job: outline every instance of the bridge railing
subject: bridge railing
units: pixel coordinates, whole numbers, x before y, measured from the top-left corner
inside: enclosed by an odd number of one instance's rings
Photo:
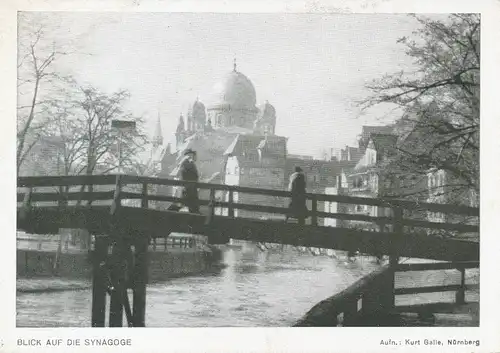
[[[306,193],[306,198],[311,206],[308,214],[310,226],[320,225],[319,219],[336,219],[341,221],[370,223],[377,226],[380,231],[395,231],[394,225],[397,223],[401,231],[423,233],[434,231],[443,231],[451,234],[462,233],[479,233],[479,209],[467,206],[430,203],[420,203],[403,200],[357,197],[341,195],[331,195]],[[120,186],[120,199],[126,205],[150,208],[150,201],[173,203],[183,203],[179,196],[165,195],[155,191],[160,187],[182,187],[193,183],[177,180],[125,175],[85,175],[83,176],[62,176],[22,177],[18,178],[18,187],[26,190],[17,193],[17,201],[26,205],[52,205],[56,202],[58,206],[71,205],[101,205],[112,204],[118,182]],[[282,200],[290,198],[292,194],[287,191],[205,183],[195,183],[200,192],[199,206],[205,207],[209,206],[223,212],[215,213],[229,217],[238,217],[238,211],[248,211],[256,218],[283,218],[291,213],[287,207],[266,205],[262,198],[278,198]],[[378,216],[322,211],[318,206],[322,202],[345,204],[365,205],[389,210],[386,216]],[[432,222],[421,216],[427,212],[434,212],[462,217],[460,221]],[[251,202],[240,202],[238,195],[257,195],[261,198]]]
[[[478,283],[466,283],[466,270],[479,268],[479,261],[464,261],[462,262],[448,262],[426,263],[407,263],[398,264],[395,269],[396,275],[396,281],[407,283],[409,282],[414,284],[411,286],[396,286],[393,293],[397,296],[411,295],[427,293],[455,292],[455,304],[463,304],[466,302],[465,297],[465,293],[467,289],[477,288]],[[413,281],[405,281],[403,274],[410,272],[437,271],[440,270],[457,270],[460,275],[458,283],[435,285],[421,285]],[[413,305],[398,308],[403,311],[408,310],[416,307]],[[437,280],[449,279],[450,276],[444,275],[442,271],[443,276]],[[426,283],[432,282],[429,276]],[[405,277],[411,278],[411,274]],[[399,279],[397,274],[401,275]]]
[[[398,264],[395,272],[422,271],[451,270],[456,269],[461,273],[460,283],[437,286],[418,286],[406,287],[398,286],[394,289],[393,282],[393,269],[387,265],[373,272],[359,280],[344,290],[318,303],[293,325],[295,326],[398,326],[396,312],[430,312],[458,304],[465,304],[465,290],[476,288],[478,284],[466,284],[465,269],[479,268],[479,262],[475,261],[469,262],[449,262]],[[393,295],[401,295],[446,292],[456,292],[454,302],[434,302],[423,304],[399,306],[394,307],[392,300]],[[398,284],[412,283],[411,279],[399,278]],[[446,276],[441,271],[441,275]]]

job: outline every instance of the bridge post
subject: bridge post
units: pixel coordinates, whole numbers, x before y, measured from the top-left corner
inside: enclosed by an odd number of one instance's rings
[[[95,243],[93,255],[93,273],[92,296],[92,310],[91,327],[104,327],[105,325],[106,290],[107,285],[106,283],[105,266],[108,253],[108,243],[106,237],[102,236],[95,236]]]
[[[318,225],[317,214],[317,199],[315,195],[314,194],[311,198],[312,205],[311,216],[311,225],[316,226]]]
[[[133,279],[133,327],[145,327],[146,294],[146,289],[148,273],[148,258],[147,254],[148,248],[148,241],[147,236],[138,240],[135,245],[135,261]]]
[[[142,186],[142,192],[141,207],[144,208],[148,208],[149,204],[148,199],[148,185],[147,183],[143,183]]]
[[[29,217],[31,210],[31,201],[33,192],[33,188],[31,186],[25,193],[22,205],[17,222],[18,224],[18,228],[20,223],[23,224],[23,228],[27,231],[31,230],[29,219]]]
[[[124,297],[122,287],[124,283],[123,274],[124,276],[123,260],[125,256],[122,242],[114,242],[111,257],[112,261],[111,274],[111,280],[112,286],[110,296],[110,298],[109,327],[123,327],[123,307]]]
[[[389,259],[390,273],[390,282],[391,290],[390,295],[387,302],[388,308],[386,308],[390,310],[394,309],[395,305],[395,275],[399,262],[399,248],[403,232],[403,225],[402,221],[403,217],[403,212],[401,208],[397,207],[393,209],[394,220],[393,227],[393,236],[396,238],[390,239]]]
[[[135,249],[134,260],[134,264],[132,278],[133,302],[132,323],[133,327],[145,327],[146,294],[146,289],[148,273],[148,258],[147,253],[149,245],[149,235],[139,234],[140,238],[135,241],[134,245]],[[142,191],[141,208],[147,209],[149,208],[148,195],[148,183],[142,183]],[[154,249],[156,249],[156,238],[154,238]]]
[[[124,245],[121,238],[122,235],[118,233],[119,231],[118,223],[119,223],[118,213],[121,206],[121,183],[120,176],[117,175],[114,196],[111,208],[111,239],[113,239],[111,259],[111,281],[113,288],[111,288],[110,299],[109,326],[112,327],[123,327],[123,299],[124,301],[122,288],[124,271],[123,270],[123,259],[125,258]]]
[[[455,297],[455,302],[460,305],[465,304],[465,269],[466,268],[462,267],[457,269],[460,271],[461,277],[460,289],[456,292]]]
[[[228,217],[233,218],[234,218],[234,207],[233,203],[234,201],[233,189],[229,190],[228,199]]]

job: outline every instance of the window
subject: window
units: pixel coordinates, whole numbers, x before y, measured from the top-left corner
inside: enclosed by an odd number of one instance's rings
[[[217,126],[222,126],[222,114],[218,114],[217,117]]]

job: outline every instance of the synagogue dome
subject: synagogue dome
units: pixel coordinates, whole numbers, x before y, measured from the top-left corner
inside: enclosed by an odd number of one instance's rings
[[[222,81],[218,82],[214,87],[213,103],[211,107],[228,106],[238,109],[249,109],[254,110],[256,103],[256,92],[254,86],[248,77],[236,70],[236,64],[233,71],[227,74]]]

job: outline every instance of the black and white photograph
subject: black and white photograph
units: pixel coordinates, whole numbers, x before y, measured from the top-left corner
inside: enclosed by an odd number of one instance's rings
[[[16,172],[17,184],[15,324],[16,328],[182,328],[386,327],[480,328],[480,90],[482,13],[256,13],[104,11],[17,11],[17,99]],[[425,340],[427,345],[464,347],[476,351],[481,343],[473,336],[457,335],[442,341]],[[423,346],[423,340],[380,338],[376,346]],[[95,347],[114,344],[96,338]]]

